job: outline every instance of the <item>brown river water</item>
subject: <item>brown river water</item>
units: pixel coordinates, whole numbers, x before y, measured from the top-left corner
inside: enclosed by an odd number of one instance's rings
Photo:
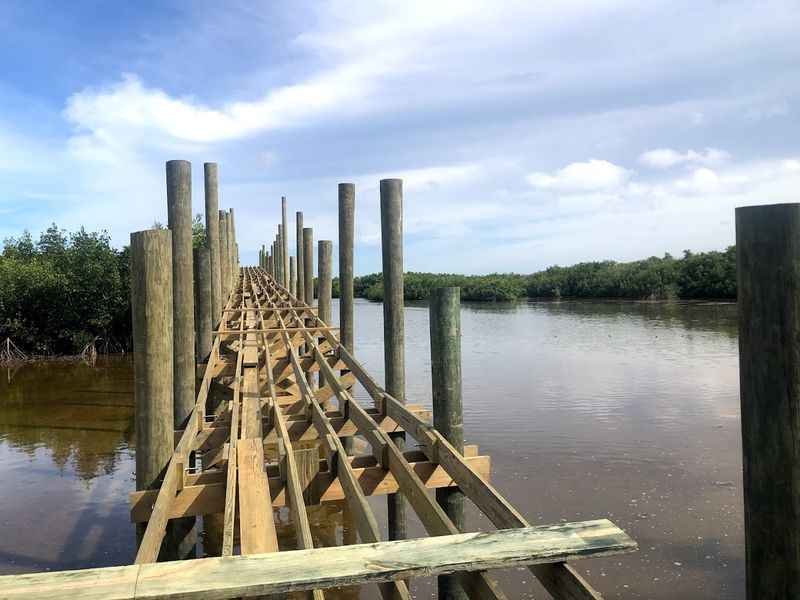
[[[465,440],[492,457],[492,481],[535,525],[608,517],[636,539],[641,548],[636,554],[573,563],[606,598],[744,598],[744,555],[736,318],[736,305],[589,302],[464,305],[461,311]],[[53,363],[30,365],[0,373],[0,574],[127,564],[133,561],[136,539],[128,518],[127,494],[134,488],[132,365],[130,357],[101,358],[95,368],[82,364]],[[427,306],[406,308],[407,393],[409,401],[430,406],[431,388]],[[382,381],[382,305],[356,301],[356,356]],[[351,534],[340,510],[332,507],[313,513],[318,544],[339,543]],[[496,573],[510,598],[544,598],[527,570]],[[491,528],[487,521],[470,509],[467,526],[474,530]],[[416,580],[415,596],[430,597],[433,587],[428,580]],[[370,500],[380,520],[385,520],[385,500]],[[409,528],[413,536],[424,534],[418,522],[411,518]],[[364,587],[360,598],[375,598],[374,588]],[[337,596],[357,598],[360,592],[351,589]],[[290,547],[288,524],[281,542]]]

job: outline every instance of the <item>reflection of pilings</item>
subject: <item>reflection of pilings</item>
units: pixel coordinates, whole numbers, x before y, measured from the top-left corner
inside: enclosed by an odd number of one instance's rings
[[[157,488],[160,475],[170,460],[173,450],[173,332],[172,234],[169,230],[148,230],[131,234],[130,252],[131,264],[131,295],[132,329],[134,348],[134,388],[136,432],[136,490]],[[139,526],[139,538],[145,529]]]
[[[434,426],[462,455],[464,450],[463,435],[463,427],[461,361],[460,289],[456,287],[434,289],[429,299],[432,393]],[[464,495],[459,488],[444,488],[436,490],[436,499],[456,527],[461,531],[465,530],[464,507]],[[463,600],[467,598],[456,577],[444,575],[438,577],[439,598],[445,600]]]
[[[382,246],[384,337],[385,388],[388,393],[401,402],[405,402],[404,341],[403,254],[403,235],[402,216],[403,210],[402,179],[386,179],[380,181],[381,232]],[[388,499],[388,527],[390,540],[404,539],[406,535],[405,503],[401,494],[389,494]],[[401,433],[391,435],[401,450],[405,448],[405,435]]]
[[[800,328],[800,203],[736,208],[736,237],[739,321],[740,387],[743,454],[747,598],[753,600],[763,598],[799,598],[800,594],[800,447],[800,354],[797,347]]]

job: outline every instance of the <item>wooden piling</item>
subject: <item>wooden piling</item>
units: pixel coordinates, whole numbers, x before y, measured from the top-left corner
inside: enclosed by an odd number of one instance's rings
[[[289,288],[290,284],[290,274],[288,236],[287,201],[285,196],[281,197],[282,217],[282,245],[281,249],[283,262],[284,280],[284,287]]]
[[[456,287],[434,289],[430,297],[429,315],[433,412],[434,426],[460,453],[464,453],[461,363],[460,288]],[[436,490],[436,500],[459,531],[465,530],[464,505],[464,493],[456,487]],[[438,578],[439,598],[443,600],[466,600],[467,596],[458,582],[458,578],[441,574]]]
[[[290,291],[290,294],[296,297],[297,293],[297,276],[296,261],[296,257],[291,256],[289,261],[290,283],[289,287]]]
[[[304,301],[305,297],[305,290],[304,283],[305,279],[304,274],[303,249],[303,213],[300,211],[296,211],[296,251],[297,273],[297,296],[300,301]]]
[[[748,600],[800,598],[800,443],[800,288],[800,203],[736,208],[736,218],[741,418],[742,422],[747,593]]]
[[[314,279],[313,274],[313,228],[303,228],[303,235],[304,285],[304,300],[309,306],[313,306],[314,293],[313,288]]]
[[[134,350],[134,384],[136,447],[136,490],[154,489],[158,487],[158,479],[172,455],[174,445],[173,408],[173,308],[172,235],[169,230],[149,230],[132,233],[130,242],[132,327]]]
[[[403,227],[402,220],[403,206],[402,179],[385,179],[380,181],[381,234],[382,246],[384,339],[384,354],[386,391],[400,402],[405,402],[404,341],[403,254]],[[405,503],[401,494],[390,494],[387,499],[388,505],[388,528],[390,540],[404,539],[406,535]],[[392,438],[402,451],[405,446],[405,434],[392,434]]]
[[[213,295],[211,282],[212,278],[210,251],[206,246],[193,248],[194,288],[195,322],[195,333],[196,363],[203,363],[207,362],[212,346],[212,329],[213,325],[212,312]]]
[[[223,310],[221,281],[219,231],[218,204],[218,165],[214,163],[204,163],[205,218],[206,230],[206,244],[210,251],[210,270],[212,295],[211,302],[211,314],[214,327],[218,322]]]
[[[227,216],[225,210],[219,210],[219,238],[220,256],[221,292],[222,296],[221,303],[223,307],[226,305],[230,292],[230,263],[228,259],[228,237]]]
[[[238,281],[238,265],[236,259],[236,243],[234,221],[234,213],[233,208],[229,208],[226,223],[228,227],[228,243],[230,270],[230,274],[231,280],[229,284],[231,290],[236,287],[236,281]]]
[[[321,320],[330,326],[332,317],[332,242],[329,240],[320,240],[318,243],[318,315]]]
[[[339,258],[339,306],[341,343],[348,351],[353,352],[354,326],[354,232],[355,188],[353,183],[339,183],[338,188]]]
[[[172,160],[166,163],[168,226],[172,233],[173,316],[174,344],[173,348],[174,390],[174,423],[177,428],[182,426],[194,406],[195,375],[194,308],[193,292],[191,186],[191,165],[188,161]]]

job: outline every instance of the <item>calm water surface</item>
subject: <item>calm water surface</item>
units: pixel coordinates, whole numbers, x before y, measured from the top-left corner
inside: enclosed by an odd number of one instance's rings
[[[728,304],[678,304],[563,302],[555,303],[465,305],[462,310],[464,411],[466,439],[493,457],[492,481],[534,524],[609,517],[641,544],[637,554],[574,563],[607,598],[744,598],[744,573],[736,320],[736,307]],[[32,365],[2,375],[0,389],[0,574],[130,563],[134,554],[134,535],[127,516],[127,493],[133,489],[132,362],[114,357],[93,368],[71,364]],[[409,400],[431,406],[427,306],[411,306],[406,309],[407,388]],[[359,301],[356,307],[356,353],[374,375],[382,379],[382,306]],[[511,597],[542,597],[526,570],[497,574]],[[474,510],[468,515],[471,530],[490,527]],[[331,521],[341,530],[340,514],[316,514],[318,522]],[[421,581],[416,587],[418,597],[429,596],[431,586]],[[372,499],[380,519],[385,516],[385,501]],[[324,543],[332,534],[320,526],[317,536]],[[414,535],[423,533],[417,521],[409,524]]]

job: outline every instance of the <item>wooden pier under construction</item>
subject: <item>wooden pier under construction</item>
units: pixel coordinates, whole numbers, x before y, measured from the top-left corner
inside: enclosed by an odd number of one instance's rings
[[[177,305],[184,248],[175,245],[187,219],[171,219],[170,230],[140,232],[133,241],[134,316],[137,392],[137,491],[131,493],[131,520],[138,525],[139,543],[134,565],[0,577],[0,599],[27,598],[197,599],[257,597],[302,592],[321,600],[329,588],[377,583],[383,599],[412,598],[407,584],[416,576],[448,575],[440,585],[440,597],[507,598],[488,570],[525,564],[554,599],[597,599],[602,596],[570,566],[569,561],[634,551],[637,544],[608,519],[534,526],[490,483],[490,458],[431,424],[432,412],[375,381],[353,354],[351,330],[345,333],[330,324],[330,242],[321,242],[316,307],[309,235],[298,221],[298,255],[289,257],[285,199],[281,232],[270,252],[260,251],[258,266],[240,268],[232,216],[219,219],[218,235],[208,226],[210,250],[218,243],[215,278],[213,253],[194,260],[192,376],[196,388],[185,415],[178,406],[179,350],[182,305]],[[346,504],[360,543],[316,548],[307,507],[338,501]],[[401,540],[402,525],[389,523],[391,540],[383,540],[378,520],[367,498],[378,495],[399,499],[412,509],[430,537]],[[465,533],[457,502],[433,491],[449,490],[472,502],[497,530]],[[281,550],[276,531],[276,508],[289,509],[296,550]],[[449,346],[436,351],[449,354],[434,364],[454,369],[445,383],[460,396],[460,361]],[[342,329],[352,312],[352,259],[340,258],[340,267],[351,271],[343,280]],[[192,205],[185,179],[177,183],[168,163],[168,201]],[[187,541],[194,548],[199,523],[203,523],[205,558],[185,558],[178,547]],[[392,273],[385,265],[394,258],[384,254],[387,311],[391,311]],[[364,405],[353,396],[360,385],[372,401]],[[207,212],[216,220],[216,199],[208,209],[209,177],[206,169]],[[390,502],[390,520],[400,521],[402,513]],[[460,330],[442,329],[458,345]],[[352,234],[344,244],[339,244],[352,254]],[[363,452],[354,451],[353,437],[357,435]],[[458,411],[444,416],[460,421],[460,398]],[[156,397],[168,397],[169,404],[155,405]],[[207,272],[197,275],[197,266],[208,263]],[[216,167],[211,188],[216,195]]]

